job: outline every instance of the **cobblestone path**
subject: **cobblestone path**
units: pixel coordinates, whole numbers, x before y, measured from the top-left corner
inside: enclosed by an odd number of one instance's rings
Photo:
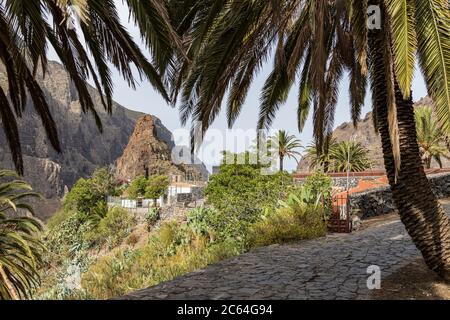
[[[276,245],[262,248],[212,265],[206,268],[180,277],[156,286],[134,292],[118,299],[235,299],[239,300],[254,299],[347,299],[364,298],[367,293],[368,266],[375,265],[380,267],[382,278],[420,256],[400,221],[396,220],[381,225],[350,234],[334,234],[323,238],[286,245]],[[450,205],[446,204],[447,211],[450,212]]]

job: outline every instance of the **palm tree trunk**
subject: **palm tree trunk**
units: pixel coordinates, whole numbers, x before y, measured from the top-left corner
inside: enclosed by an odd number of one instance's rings
[[[394,200],[401,219],[416,246],[421,252],[428,267],[446,279],[450,279],[450,223],[447,215],[433,193],[429,182],[422,166],[417,142],[412,99],[404,100],[397,85],[396,90],[397,112],[399,127],[401,162],[400,170],[396,182],[395,177],[394,159],[392,152],[387,119],[387,108],[382,108],[378,111],[379,129],[382,141],[385,165]]]
[[[396,180],[394,159],[389,130],[387,99],[387,89],[384,57],[381,49],[386,45],[382,30],[369,32],[369,47],[373,105],[375,112],[375,118],[381,138],[385,167],[394,200],[401,220],[416,246],[421,252],[428,267],[444,278],[450,280],[450,224],[449,219],[433,192],[424,170],[421,159],[417,139],[412,98],[405,100],[397,85],[395,85],[400,148],[401,165]]]
[[[281,153],[279,156],[280,163],[280,167],[279,165],[280,172],[283,172],[284,170],[284,157]]]

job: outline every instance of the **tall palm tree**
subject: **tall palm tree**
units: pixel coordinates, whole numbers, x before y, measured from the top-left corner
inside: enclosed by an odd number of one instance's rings
[[[2,182],[0,185],[0,299],[14,299],[29,298],[33,289],[39,284],[40,279],[37,270],[42,264],[41,254],[43,247],[42,243],[39,238],[39,234],[42,229],[41,224],[33,218],[20,216],[18,217],[8,217],[13,213],[17,213],[18,209],[26,210],[32,213],[32,208],[27,204],[21,201],[25,198],[38,196],[31,191],[31,187],[26,183],[20,180],[11,180],[17,178],[17,175],[13,172],[5,170],[0,170],[0,178]]]
[[[156,0],[141,1],[135,0],[126,0],[131,16],[140,28],[141,35],[154,57],[154,64],[150,63],[121,23],[114,0],[6,0],[0,2],[0,65],[7,77],[7,82],[0,85],[0,119],[17,171],[23,174],[23,164],[18,126],[16,120],[22,115],[29,95],[54,150],[61,151],[56,125],[38,80],[38,74],[45,76],[47,68],[47,56],[50,45],[54,49],[78,92],[80,102],[83,112],[92,112],[100,131],[102,127],[86,82],[90,78],[101,95],[102,106],[110,113],[112,109],[112,99],[113,85],[109,63],[119,71],[130,86],[134,88],[136,84],[133,68],[137,70],[140,77],[145,77],[165,99],[169,99],[160,75],[162,65],[168,65],[167,61],[175,47],[181,48],[181,43],[171,25],[169,15],[163,2]],[[70,12],[77,12],[80,19],[80,26],[74,30]]]
[[[364,146],[357,142],[351,141],[343,141],[338,143],[330,150],[331,156],[331,167],[334,172],[358,172],[363,171],[371,167],[371,162],[369,158],[368,151]]]
[[[284,130],[279,130],[275,135],[270,138],[270,143],[271,147],[275,149],[278,154],[279,160],[279,168],[280,172],[284,172],[284,160],[286,156],[291,159],[292,158],[296,159],[296,157],[301,154],[297,149],[301,148],[302,145],[295,135],[290,135]]]
[[[450,63],[449,57],[450,41],[450,23],[448,2],[428,0],[404,2],[402,6],[399,1],[382,2],[377,0],[370,0],[369,4],[379,5],[381,9],[383,30],[369,31],[368,42],[369,70],[372,80],[373,105],[376,112],[376,123],[381,137],[385,166],[392,192],[400,217],[412,239],[429,267],[445,278],[450,279],[450,223],[447,215],[433,193],[422,165],[417,137],[411,93],[411,75],[417,55],[430,94],[435,102],[435,108],[439,123],[444,129],[448,128],[450,109],[449,93]]]
[[[193,119],[193,132],[200,128],[203,135],[219,113],[225,93],[229,92],[227,105],[228,121],[230,127],[239,115],[251,83],[274,47],[275,54],[274,67],[262,91],[258,128],[266,128],[270,125],[278,109],[285,101],[292,85],[299,79],[298,125],[301,130],[309,111],[313,107],[314,133],[318,146],[322,146],[332,132],[339,82],[344,71],[349,71],[352,118],[356,123],[364,101],[367,80],[370,79],[373,102],[374,123],[381,136],[385,165],[392,191],[401,219],[428,266],[443,277],[450,278],[450,221],[432,192],[421,163],[414,119],[411,85],[415,63],[417,57],[430,94],[435,102],[438,121],[443,128],[450,127],[450,9],[446,0],[345,0],[335,1],[323,0],[249,1],[227,0],[204,0],[200,1],[186,1],[185,6],[170,9],[172,16],[184,18],[175,21],[177,30],[183,38],[188,39],[186,50],[188,60],[178,59],[180,73],[168,75],[173,95],[181,94],[180,110],[183,123]],[[380,10],[381,30],[369,30],[366,13],[369,5],[376,5]],[[189,13],[184,16],[180,10]]]
[[[445,145],[445,139],[447,136],[443,130],[438,125],[432,111],[431,107],[415,107],[414,112],[417,130],[417,137],[422,161],[427,169],[431,168],[431,163],[433,159],[437,162],[442,169],[442,157],[448,158],[449,151]]]

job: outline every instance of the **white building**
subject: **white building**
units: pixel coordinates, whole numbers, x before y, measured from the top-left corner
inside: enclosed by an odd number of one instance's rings
[[[171,182],[165,195],[156,200],[157,206],[162,207],[168,206],[177,203],[181,203],[198,200],[203,198],[203,191],[205,184],[203,183],[175,182]],[[154,206],[154,200],[150,199],[140,198],[135,200],[131,199],[112,197],[108,197],[107,202],[109,207],[117,206],[131,210],[142,209],[147,209]]]
[[[167,201],[169,205],[179,200],[179,195],[191,195],[192,199],[195,200],[202,198],[202,192],[204,187],[204,183],[199,183],[179,182],[173,182],[168,186]]]

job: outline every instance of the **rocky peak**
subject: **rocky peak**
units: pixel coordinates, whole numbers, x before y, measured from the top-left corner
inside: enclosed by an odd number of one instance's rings
[[[116,175],[119,180],[132,180],[141,175],[163,174],[182,177],[181,178],[187,180],[204,180],[203,173],[200,169],[192,165],[178,164],[173,164],[171,156],[172,150],[175,146],[170,133],[161,123],[158,118],[151,115],[145,115],[138,119],[127,146],[122,155],[116,162]]]

